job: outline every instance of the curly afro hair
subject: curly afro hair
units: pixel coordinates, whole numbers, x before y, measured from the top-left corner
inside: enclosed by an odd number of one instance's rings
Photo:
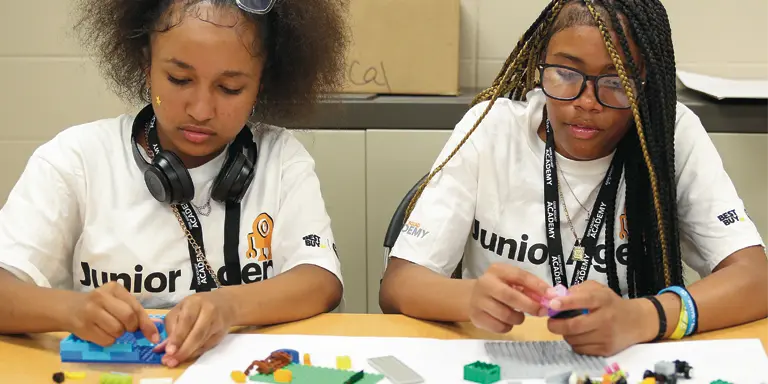
[[[252,52],[266,52],[266,59],[255,119],[261,121],[299,118],[309,112],[321,95],[337,91],[343,85],[346,49],[350,40],[345,22],[346,0],[279,0],[267,15],[257,15],[240,10],[234,0],[205,0],[209,4],[236,9],[248,20],[253,22],[261,33]],[[150,64],[150,34],[171,29],[178,18],[171,17],[169,11],[174,4],[189,9],[203,0],[77,0],[78,17],[74,27],[85,48],[93,52],[98,66],[107,79],[110,87],[120,98],[131,104],[148,102],[144,96],[146,89],[146,70]]]

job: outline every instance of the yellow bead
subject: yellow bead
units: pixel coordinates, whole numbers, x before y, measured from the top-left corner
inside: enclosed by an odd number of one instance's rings
[[[65,378],[73,380],[84,379],[86,375],[85,372],[65,372]]]
[[[308,353],[305,353],[303,356],[303,364],[309,366],[311,365],[310,356]]]
[[[245,383],[247,378],[246,377],[245,373],[244,373],[240,371],[233,371],[232,370],[231,375],[232,380],[238,383]]]
[[[290,383],[292,380],[292,372],[286,369],[279,369],[274,372],[274,378],[275,382],[280,383]]]
[[[351,369],[351,360],[349,356],[337,356],[337,369],[342,370],[347,370]]]

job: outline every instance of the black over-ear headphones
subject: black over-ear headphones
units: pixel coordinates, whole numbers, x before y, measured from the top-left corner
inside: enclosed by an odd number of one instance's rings
[[[148,163],[141,154],[136,138],[136,134],[143,134],[154,117],[154,112],[151,104],[143,108],[137,115],[133,123],[131,136],[133,157],[136,163],[144,174],[144,179],[149,191],[156,200],[170,204],[188,203],[193,199],[195,192],[193,183],[188,171],[178,156],[170,151],[164,151],[159,146],[159,141],[155,140],[158,149],[152,148],[154,144],[146,143],[149,148],[155,153],[152,162]],[[240,202],[253,179],[258,152],[250,129],[247,125],[240,131],[228,150],[227,157],[212,186],[211,199],[221,202]],[[157,135],[157,129],[151,129],[149,135]]]

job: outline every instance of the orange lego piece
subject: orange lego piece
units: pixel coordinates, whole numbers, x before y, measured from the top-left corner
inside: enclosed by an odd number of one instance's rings
[[[292,380],[292,372],[286,369],[279,369],[274,372],[273,378],[274,377],[275,382],[280,383],[290,383]]]
[[[246,374],[242,372],[238,371],[233,371],[232,370],[231,375],[232,380],[238,383],[245,383],[247,379]]]

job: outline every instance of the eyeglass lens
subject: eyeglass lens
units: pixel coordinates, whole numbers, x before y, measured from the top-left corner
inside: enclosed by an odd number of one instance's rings
[[[551,66],[544,68],[541,74],[541,83],[546,94],[555,99],[572,100],[578,97],[586,80],[585,75],[574,70],[563,67]],[[626,94],[620,78],[616,75],[600,77],[596,84],[597,94],[597,99],[603,104],[610,107],[619,108],[626,108],[630,107],[630,102]],[[634,90],[634,83],[632,87]]]

